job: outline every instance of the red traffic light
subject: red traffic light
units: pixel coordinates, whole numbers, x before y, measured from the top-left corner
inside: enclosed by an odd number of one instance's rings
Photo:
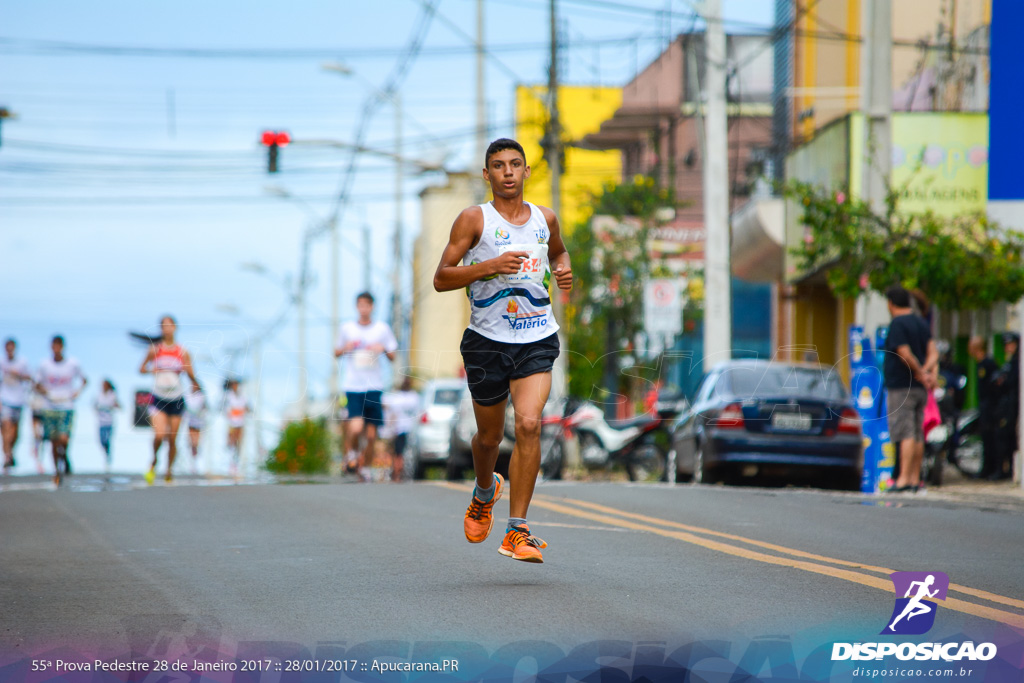
[[[289,133],[285,131],[275,131],[267,130],[262,133],[261,141],[264,146],[268,146],[276,145],[279,147],[287,146],[291,140]]]

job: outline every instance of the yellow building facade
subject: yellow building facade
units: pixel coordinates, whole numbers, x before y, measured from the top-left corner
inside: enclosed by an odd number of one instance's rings
[[[600,192],[604,182],[621,182],[621,154],[618,150],[600,151],[581,149],[570,144],[565,151],[565,166],[561,180],[560,192],[561,206],[560,225],[567,234],[590,217],[589,203],[592,196]],[[550,170],[543,158],[542,142],[548,117],[546,103],[547,87],[521,85],[516,88],[516,117],[515,138],[523,145],[532,173],[526,187],[526,199],[532,203],[551,207],[551,181]],[[558,88],[559,117],[563,132],[563,141],[576,141],[599,130],[602,122],[611,118],[622,103],[622,88],[565,85]]]

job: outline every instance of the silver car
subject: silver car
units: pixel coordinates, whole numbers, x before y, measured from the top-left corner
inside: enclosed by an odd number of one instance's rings
[[[543,421],[541,435],[541,479],[561,479],[564,459],[561,418],[565,403],[564,399],[550,397],[543,410]],[[450,480],[462,480],[467,471],[472,472],[473,468],[471,441],[477,430],[476,419],[468,392],[459,413],[453,422],[446,476]],[[515,443],[515,410],[510,400],[506,406],[503,438],[499,445],[499,455],[494,469],[507,478],[510,459]]]
[[[446,466],[448,458],[452,425],[459,413],[460,404],[468,395],[466,381],[454,378],[428,381],[422,391],[422,412],[412,434],[410,453],[411,461],[409,469],[414,479],[422,479],[425,475],[426,468],[432,466]]]

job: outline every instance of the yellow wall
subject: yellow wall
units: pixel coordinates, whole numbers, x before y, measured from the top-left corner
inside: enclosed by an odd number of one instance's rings
[[[599,193],[604,182],[619,182],[621,178],[621,154],[618,150],[594,151],[568,147],[565,151],[566,164],[561,181],[561,208],[560,223],[566,234],[589,217],[588,205],[591,193]],[[546,103],[546,87],[521,86],[516,89],[516,117],[515,138],[523,145],[531,171],[531,177],[526,186],[526,200],[545,206],[551,206],[550,170],[543,159],[541,143],[547,118]],[[582,86],[560,86],[559,91],[559,112],[564,142],[582,139],[586,134],[598,131],[602,122],[610,118],[622,103],[622,88]]]

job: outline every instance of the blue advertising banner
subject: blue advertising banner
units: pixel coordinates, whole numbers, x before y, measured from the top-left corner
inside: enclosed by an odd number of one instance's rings
[[[879,359],[872,349],[870,338],[865,336],[863,328],[859,326],[851,326],[849,336],[851,371],[851,391],[862,419],[862,430],[864,438],[864,465],[860,489],[866,493],[877,493],[887,489],[892,469],[892,451],[888,436],[888,425],[884,408],[885,396]]]

